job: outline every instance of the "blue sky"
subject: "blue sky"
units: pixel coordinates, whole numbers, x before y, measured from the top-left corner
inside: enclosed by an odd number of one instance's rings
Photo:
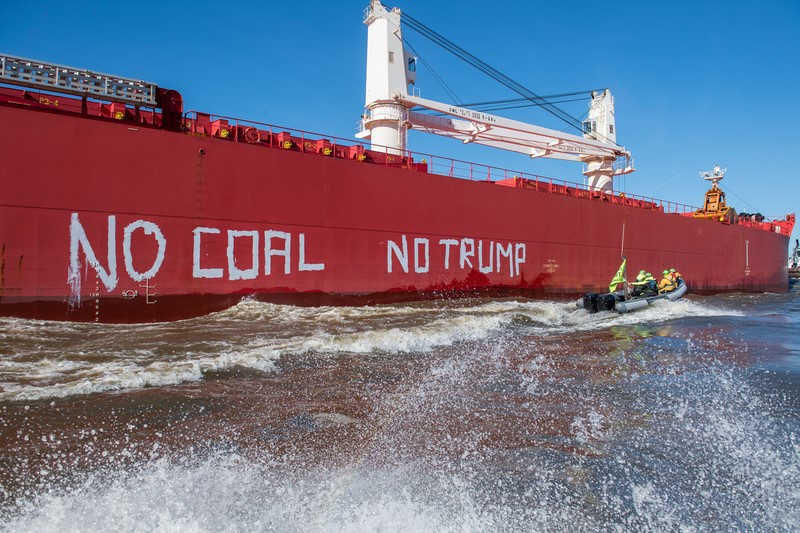
[[[393,4],[539,95],[609,87],[616,98],[618,141],[633,153],[637,171],[623,180],[627,192],[700,206],[707,184],[697,173],[718,163],[729,168],[722,185],[735,209],[778,217],[800,209],[800,169],[794,160],[800,143],[795,109],[800,76],[800,1],[630,1],[514,2],[399,0]],[[249,119],[352,139],[364,102],[366,26],[361,23],[368,0],[224,3],[203,1],[163,3],[145,0],[133,4],[42,1],[29,5],[8,2],[5,6],[0,52],[148,80],[182,92],[186,108]],[[410,149],[580,182],[581,164],[538,160],[412,132]],[[516,95],[407,28],[404,35],[463,102],[512,98]],[[558,130],[564,126],[542,110],[528,108],[497,113]],[[423,97],[443,101],[450,99],[424,66],[419,67],[417,85]],[[586,112],[586,100],[563,107],[579,118]]]

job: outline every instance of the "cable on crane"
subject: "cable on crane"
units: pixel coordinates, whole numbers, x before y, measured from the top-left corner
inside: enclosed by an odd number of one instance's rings
[[[535,106],[541,104],[532,102],[527,98],[517,98],[513,99],[506,99],[471,103],[467,104],[462,104],[463,107],[468,107],[497,104],[506,103],[512,103],[529,102],[529,105]],[[591,92],[603,90],[601,89],[595,89],[595,90],[573,91],[575,92],[562,93],[544,96],[540,97],[552,103],[561,103],[559,102],[553,102],[549,99],[562,98],[581,95],[591,95]],[[582,99],[564,100],[564,102],[569,101],[574,101],[584,99],[583,97]]]
[[[483,72],[503,85],[527,99],[538,104],[544,109],[570,126],[582,132],[584,127],[579,120],[569,114],[500,72],[425,25],[406,12],[403,15],[408,27],[427,38],[472,66]]]
[[[440,85],[452,100],[460,106],[464,106],[461,101],[449,87],[443,79],[441,78],[427,61],[419,55],[407,39],[403,38],[405,44],[417,58],[430,72],[434,78]]]
[[[512,99],[508,100],[501,100],[493,102],[462,104],[457,104],[462,107],[478,111],[489,112],[527,107],[539,106],[541,104],[531,102],[527,99]],[[445,113],[424,109],[419,113],[437,116],[444,116]],[[553,101],[553,103],[564,103],[585,100],[585,96],[584,98],[576,98]],[[507,101],[509,105],[499,105]]]
[[[753,210],[755,212],[762,212],[750,204],[745,200],[734,192],[727,186],[723,189],[723,191],[731,193]]]
[[[545,98],[538,95],[476,57],[443,36],[422,23],[404,11],[403,16],[406,26],[432,41],[465,62],[474,67],[536,105],[544,109],[567,124],[568,127],[576,129],[583,134],[583,120],[575,117],[556,106]],[[593,132],[600,141],[612,144],[617,144],[598,132]],[[588,111],[584,116],[588,115]]]

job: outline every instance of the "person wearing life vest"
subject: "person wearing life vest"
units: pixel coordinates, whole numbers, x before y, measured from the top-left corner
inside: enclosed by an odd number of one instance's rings
[[[671,276],[673,279],[676,287],[679,286],[682,281],[682,277],[680,273],[675,270],[677,269],[671,268],[669,271]]]
[[[658,286],[657,282],[650,272],[646,272],[645,276],[645,280],[647,284],[643,292],[643,296],[654,296],[658,294]]]
[[[632,287],[631,296],[636,297],[641,296],[649,283],[646,279],[646,271],[640,270],[637,276],[635,281],[630,283]]]
[[[670,292],[674,290],[676,286],[675,282],[671,275],[669,270],[663,270],[663,277],[659,285],[659,294]]]

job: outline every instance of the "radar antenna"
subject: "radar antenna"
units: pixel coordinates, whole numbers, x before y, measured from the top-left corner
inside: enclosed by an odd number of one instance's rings
[[[727,170],[727,167],[721,169],[719,165],[715,165],[712,171],[699,171],[700,177],[706,180],[712,181],[712,189],[718,189],[718,182],[722,180]]]
[[[734,223],[736,212],[727,205],[725,199],[725,192],[718,186],[718,182],[722,180],[727,170],[727,167],[721,169],[719,165],[715,165],[712,171],[700,171],[699,174],[704,180],[712,181],[712,187],[706,192],[704,205],[703,208],[693,213],[693,217],[719,221],[728,224]]]

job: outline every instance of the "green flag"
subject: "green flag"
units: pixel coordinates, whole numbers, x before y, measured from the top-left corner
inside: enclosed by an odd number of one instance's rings
[[[609,286],[609,292],[613,292],[617,284],[625,282],[625,273],[626,263],[627,259],[625,258],[619,268],[616,274],[612,280]]]

